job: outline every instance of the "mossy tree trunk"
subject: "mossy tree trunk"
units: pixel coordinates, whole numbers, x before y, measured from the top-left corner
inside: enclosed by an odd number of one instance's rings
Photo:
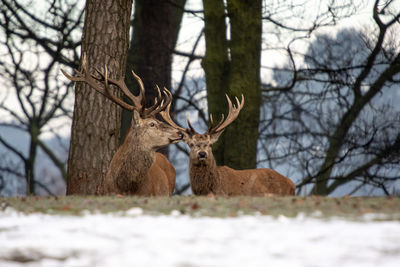
[[[119,144],[119,139],[121,115],[121,108],[85,84],[77,82],[76,86],[75,103],[72,126],[70,149],[68,164],[67,194],[95,194],[98,187],[104,179],[110,162]],[[82,54],[86,53],[90,73],[96,67],[103,71],[105,63],[108,68],[109,76],[113,78],[119,78],[125,75],[126,60],[129,42],[129,34],[132,0],[114,0],[110,1],[94,0],[86,2],[85,17],[82,42]],[[120,92],[113,92],[120,96]]]
[[[204,31],[206,42],[206,53],[204,58],[202,61],[202,66],[205,72],[207,88],[208,104],[209,113],[213,114],[214,120],[218,121],[219,117],[222,114],[227,113],[227,104],[225,100],[225,95],[229,90],[229,69],[228,46],[226,31],[226,15],[224,1],[208,0],[203,0],[205,27]],[[225,134],[219,137],[219,141],[213,146],[213,153],[218,165],[225,165],[224,154]]]
[[[204,0],[206,45],[207,50],[203,64],[206,74],[209,108],[215,115],[226,112],[226,107],[220,104],[225,101],[225,92],[232,98],[235,96],[239,97],[242,93],[245,97],[245,105],[237,120],[227,128],[223,142],[223,148],[216,146],[215,153],[220,165],[224,164],[236,169],[256,168],[259,115],[261,100],[260,71],[261,43],[262,28],[261,23],[262,4],[260,0],[253,1],[227,0],[227,11],[230,24],[230,33],[231,39],[229,43],[230,61],[226,44],[226,30],[224,15],[225,10],[223,1]]]
[[[135,13],[133,23],[132,38],[128,54],[128,60],[126,68],[127,73],[126,80],[127,85],[136,95],[138,92],[138,85],[130,73],[132,69],[142,78],[146,91],[146,98],[149,105],[155,97],[155,90],[154,90],[156,83],[160,88],[165,87],[171,90],[171,75],[172,55],[176,44],[184,7],[186,0],[168,1],[170,0],[135,0]],[[123,111],[121,133],[121,140],[123,139],[131,122],[131,112]]]
[[[262,4],[261,0],[253,0],[249,1],[237,0],[227,0],[228,16],[230,20],[231,28],[231,37],[230,46],[231,58],[229,88],[229,95],[239,97],[242,93],[245,98],[245,105],[238,118],[234,123],[227,128],[225,140],[226,144],[225,149],[225,161],[232,168],[239,169],[256,168],[258,131],[261,97],[260,73],[262,22],[261,14],[262,12]]]

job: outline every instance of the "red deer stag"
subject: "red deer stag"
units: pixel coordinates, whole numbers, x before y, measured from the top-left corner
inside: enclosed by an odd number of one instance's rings
[[[162,95],[158,87],[158,95],[153,106],[145,108],[144,86],[142,80],[132,71],[134,77],[140,85],[140,92],[138,96],[134,96],[129,90],[123,80],[124,79],[115,80],[108,77],[107,66],[103,74],[96,68],[97,75],[89,74],[85,54],[82,63],[82,72],[75,70],[76,76],[71,76],[62,71],[67,78],[75,82],[84,82],[91,86],[92,88],[123,108],[133,112],[133,116],[131,125],[122,144],[114,155],[109,166],[104,183],[100,184],[98,190],[98,194],[117,194],[150,196],[167,195],[171,196],[175,187],[176,173],[174,168],[164,155],[155,150],[169,144],[179,142],[183,136],[180,131],[169,125],[156,119],[155,115],[166,108],[167,105],[171,103],[172,99],[171,93],[165,88]],[[132,105],[125,102],[111,93],[110,85],[116,86],[132,101]]]
[[[216,142],[223,131],[230,124],[237,118],[244,104],[244,98],[242,94],[241,102],[236,98],[237,106],[233,105],[228,96],[227,97],[229,108],[229,113],[225,121],[223,114],[221,121],[214,127],[212,127],[213,123],[212,115],[210,113],[210,125],[208,131],[204,134],[197,134],[187,117],[188,128],[183,128],[174,123],[169,114],[170,103],[167,107],[166,110],[160,113],[166,122],[184,134],[183,141],[189,145],[190,151],[190,166],[189,168],[190,182],[193,193],[197,195],[206,195],[211,194],[227,196],[243,195],[258,196],[263,196],[272,194],[281,195],[295,195],[295,184],[288,178],[271,169],[264,168],[260,169],[235,170],[226,166],[217,166],[212,151],[212,144]]]

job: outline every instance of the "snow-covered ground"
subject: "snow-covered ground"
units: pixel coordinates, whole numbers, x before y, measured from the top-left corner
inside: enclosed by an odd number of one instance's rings
[[[284,267],[299,266],[315,267],[330,266],[336,267],[351,266],[361,266],[400,267],[400,221],[374,221],[365,218],[355,221],[336,218],[327,220],[302,216],[295,218],[260,216],[243,216],[232,218],[187,217],[174,213],[168,216],[155,216],[143,215],[140,208],[134,208],[123,214],[88,214],[81,217],[69,216],[56,216],[37,214],[24,215],[13,210],[0,211],[0,266],[189,266],[280,266]]]

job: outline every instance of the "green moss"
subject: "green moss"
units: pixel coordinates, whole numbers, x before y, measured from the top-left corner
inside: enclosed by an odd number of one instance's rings
[[[231,33],[230,50],[231,56],[229,88],[229,95],[239,97],[242,93],[245,98],[245,104],[243,109],[235,122],[226,129],[225,138],[224,164],[236,169],[250,169],[256,167],[256,163],[258,132],[261,97],[260,72],[261,46],[261,37],[262,33],[261,26],[261,20],[262,5],[260,0],[250,1],[229,0],[227,3],[228,14],[231,26]]]

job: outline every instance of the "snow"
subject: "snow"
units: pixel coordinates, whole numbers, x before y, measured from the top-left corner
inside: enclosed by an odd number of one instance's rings
[[[377,221],[370,218],[362,218],[358,220],[348,220],[341,218],[324,219],[300,215],[295,218],[262,216],[242,216],[231,218],[192,217],[182,215],[176,210],[170,215],[151,216],[144,213],[140,208],[135,207],[124,213],[114,214],[86,214],[82,216],[59,216],[36,213],[27,215],[8,208],[4,211],[0,211],[0,266],[190,266],[280,266],[285,267],[298,266],[317,267],[332,266],[381,266],[400,267],[400,221]]]

